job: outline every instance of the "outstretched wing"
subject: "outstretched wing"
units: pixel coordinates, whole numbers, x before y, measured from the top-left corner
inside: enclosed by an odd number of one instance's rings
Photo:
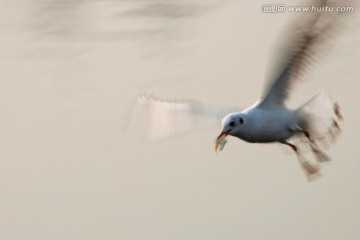
[[[284,105],[288,97],[291,90],[298,81],[301,76],[314,61],[324,47],[324,43],[329,37],[329,33],[331,29],[334,29],[335,21],[339,17],[339,13],[319,12],[314,13],[306,13],[305,19],[300,19],[299,23],[293,27],[286,38],[288,42],[285,46],[283,59],[284,60],[274,78],[267,87],[261,104],[266,105]],[[319,6],[327,5],[327,1],[318,1]]]
[[[164,100],[143,94],[138,97],[138,100],[136,106],[131,118],[128,130],[131,134],[136,133],[151,139],[159,139],[192,131],[202,129],[214,127],[220,127],[221,119],[228,114],[233,112],[242,111],[238,108],[216,106],[193,100]]]

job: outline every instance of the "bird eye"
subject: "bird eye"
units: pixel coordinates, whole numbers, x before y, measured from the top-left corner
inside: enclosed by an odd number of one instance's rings
[[[243,118],[240,118],[239,121],[240,124],[243,124],[244,122]]]
[[[235,122],[233,121],[229,123],[229,126],[234,127],[235,126]]]

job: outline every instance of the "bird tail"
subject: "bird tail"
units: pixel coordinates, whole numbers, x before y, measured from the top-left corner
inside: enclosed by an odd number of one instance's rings
[[[343,115],[341,114],[339,105],[329,94],[325,93],[320,93],[315,96],[308,101],[297,109],[297,112],[300,117],[305,120],[305,124],[301,127],[309,133],[310,137],[315,141],[319,141],[323,143],[334,143],[336,139],[339,135],[341,131],[339,124],[339,120],[343,120]]]

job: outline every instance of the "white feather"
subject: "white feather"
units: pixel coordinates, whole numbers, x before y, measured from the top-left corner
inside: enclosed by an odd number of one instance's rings
[[[228,114],[235,111],[242,111],[238,108],[226,107],[212,105],[189,99],[171,100],[166,100],[153,97],[142,93],[138,98],[136,109],[132,115],[131,126],[128,127],[131,133],[137,132],[141,135],[145,135],[148,139],[160,139],[193,131],[209,128],[220,128],[221,119]]]
[[[306,130],[314,141],[321,142],[322,144],[327,143],[333,143],[341,131],[339,126],[338,121],[343,119],[340,110],[338,103],[334,101],[331,95],[327,94],[323,92],[317,95],[311,99],[306,103],[300,107],[297,111],[300,116],[306,119],[307,123]],[[308,143],[308,139],[307,139],[300,135],[295,135],[291,141],[296,142],[300,141]]]

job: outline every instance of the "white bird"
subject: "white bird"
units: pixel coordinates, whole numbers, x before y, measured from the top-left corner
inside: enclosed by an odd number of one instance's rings
[[[245,109],[216,107],[193,100],[167,101],[144,95],[139,96],[142,112],[146,114],[145,118],[148,124],[148,132],[151,137],[166,137],[171,134],[189,131],[195,128],[208,126],[222,118],[222,130],[215,141],[215,151],[222,150],[227,141],[225,137],[230,136],[236,137],[251,143],[268,143],[277,142],[290,146],[296,154],[300,164],[310,180],[319,174],[319,165],[307,161],[302,154],[298,145],[300,139],[308,145],[319,163],[331,160],[319,146],[318,142],[328,136],[334,136],[340,131],[338,119],[342,119],[339,106],[328,94],[322,93],[315,96],[297,109],[289,109],[284,102],[288,99],[290,91],[299,80],[301,75],[310,64],[319,50],[339,14],[320,12],[312,14],[307,13],[308,17],[293,29],[289,47],[285,52],[285,60],[276,77],[270,82],[262,98],[252,106]],[[209,118],[216,120],[209,122]],[[323,0],[321,4],[326,4]]]

